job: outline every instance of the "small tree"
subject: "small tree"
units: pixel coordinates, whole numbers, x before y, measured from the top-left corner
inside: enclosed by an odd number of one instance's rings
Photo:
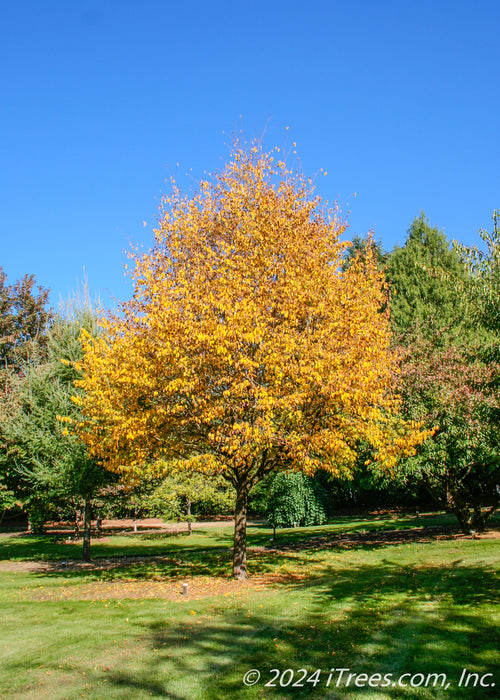
[[[370,251],[341,271],[345,245],[339,240],[346,227],[336,211],[325,210],[307,182],[255,146],[248,151],[236,148],[228,165],[210,182],[201,182],[200,192],[191,198],[183,197],[176,188],[166,201],[152,252],[136,257],[134,298],[122,305],[121,313],[104,319],[105,336],[86,345],[83,382],[86,423],[81,433],[92,451],[115,471],[139,469],[152,458],[174,459],[185,468],[223,475],[236,490],[233,575],[246,578],[246,517],[249,492],[269,471],[290,468],[312,473],[319,467],[338,474],[353,468],[358,441],[363,437],[373,445],[382,463],[393,465],[399,452],[410,449],[423,437],[412,427],[404,426],[396,415],[398,404],[392,385],[397,361],[390,349],[389,320],[380,310],[385,301],[385,288]]]
[[[221,509],[227,509],[228,503],[233,501],[234,497],[226,482],[220,478],[196,472],[188,472],[182,469],[178,470],[174,468],[162,478],[157,486],[143,498],[143,504],[147,511],[152,515],[168,520],[184,521],[187,523],[188,535],[192,534],[192,523],[197,519],[192,509],[204,502],[214,504]]]
[[[326,512],[318,485],[314,482],[313,478],[300,472],[282,472],[277,474],[272,483],[267,517],[273,528],[280,527],[322,525],[326,520]]]

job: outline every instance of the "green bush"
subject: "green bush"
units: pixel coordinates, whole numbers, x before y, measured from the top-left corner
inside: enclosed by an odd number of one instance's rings
[[[275,527],[292,527],[295,523],[299,526],[322,525],[327,519],[324,501],[325,494],[319,483],[311,477],[299,472],[282,472],[275,475],[270,491],[270,496],[267,514],[268,521]]]

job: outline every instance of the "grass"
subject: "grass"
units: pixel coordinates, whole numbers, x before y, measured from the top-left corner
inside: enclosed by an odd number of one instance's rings
[[[112,537],[96,538],[92,539],[92,557],[154,556],[177,551],[204,551],[220,548],[227,551],[232,547],[233,525],[228,523],[216,528],[196,529],[191,537],[187,537],[187,532],[175,533],[126,533]],[[453,516],[441,514],[422,514],[418,519],[413,515],[403,515],[386,514],[366,519],[341,516],[320,527],[309,527],[282,529],[277,530],[277,543],[299,542],[317,536],[326,536],[344,533],[384,531],[385,530],[412,530],[416,527],[436,527],[456,524]],[[45,535],[28,535],[0,532],[0,560],[53,560],[77,558],[81,556],[81,541],[68,542],[65,537]],[[269,545],[273,531],[261,525],[248,528],[248,543],[249,547]]]
[[[227,524],[188,536],[121,535],[93,545],[93,557],[107,557],[106,566],[84,569],[61,567],[61,560],[80,554],[78,547],[36,537],[0,536],[0,558],[13,562],[10,571],[0,564],[0,693],[7,698],[137,698],[156,697],[186,700],[232,698],[450,698],[494,698],[500,682],[500,641],[498,613],[498,538],[456,538],[442,529],[449,523],[445,516],[420,517],[419,526],[434,526],[436,530],[417,530],[414,516],[365,520],[345,517],[323,527],[280,531],[277,547],[268,548],[271,532],[261,526],[249,528],[251,582],[239,584],[227,580],[232,530]],[[366,675],[446,673],[450,688],[370,688],[360,675],[362,687],[337,685],[338,671],[327,680],[332,667]],[[317,685],[304,679],[302,687],[264,686],[272,678],[271,669],[295,669],[294,682],[300,681],[302,667],[310,674],[322,668]],[[457,687],[463,669],[479,674],[494,673],[483,681],[497,687]],[[243,674],[250,669],[260,669],[262,680],[250,688],[243,685]],[[110,566],[111,557],[155,555],[151,560],[116,561],[119,566]],[[189,580],[190,597],[179,595],[183,580]],[[38,569],[22,563],[31,560],[41,561]],[[290,673],[280,678],[286,685]]]

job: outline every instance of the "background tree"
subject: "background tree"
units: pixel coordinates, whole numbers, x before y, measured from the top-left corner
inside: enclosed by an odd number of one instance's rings
[[[56,319],[48,335],[47,355],[22,365],[20,374],[13,380],[11,401],[3,416],[1,428],[4,444],[2,459],[15,479],[16,489],[34,529],[40,530],[46,518],[54,514],[56,505],[71,502],[83,505],[84,512],[83,543],[83,560],[90,559],[91,512],[92,500],[99,487],[110,481],[112,475],[101,467],[95,458],[89,456],[85,445],[75,435],[70,435],[61,418],[67,421],[79,420],[80,413],[78,393],[82,391],[75,388],[74,381],[80,376],[79,363],[84,355],[79,335],[83,326],[90,335],[98,330],[91,308],[75,308],[72,320]]]
[[[307,526],[324,524],[327,518],[325,503],[326,499],[326,492],[312,477],[301,472],[282,472],[275,475],[270,490],[270,496],[267,513],[267,517],[274,530],[278,527]]]
[[[19,499],[15,495],[14,491],[10,490],[4,482],[4,478],[0,473],[0,525],[5,517],[6,512],[17,507],[18,509],[21,505]]]
[[[35,277],[27,274],[13,285],[9,285],[4,271],[0,266],[0,426],[4,421],[7,412],[12,406],[13,383],[22,365],[30,361],[38,361],[46,346],[46,332],[53,315],[51,310],[47,308],[49,291],[39,286],[35,291]],[[14,473],[9,468],[8,461],[2,456],[6,454],[7,444],[0,428],[0,521],[8,509],[18,507],[19,500],[13,490],[16,480]]]
[[[234,502],[234,494],[227,482],[220,477],[173,468],[165,476],[161,478],[157,486],[151,490],[142,498],[142,506],[150,515],[172,521],[186,521],[188,533],[192,533],[192,524],[196,519],[196,509],[208,504],[213,508],[212,513],[228,512]]]
[[[200,192],[189,200],[176,189],[166,202],[152,252],[136,257],[134,297],[123,305],[121,315],[110,315],[103,323],[107,334],[87,344],[82,385],[87,422],[82,433],[92,452],[116,471],[139,469],[152,458],[174,459],[185,468],[221,474],[236,490],[233,575],[246,578],[246,517],[249,491],[270,471],[284,468],[312,473],[320,467],[338,474],[353,468],[359,439],[369,440],[383,463],[393,465],[397,454],[412,447],[421,438],[418,431],[401,423],[396,415],[398,403],[392,387],[396,360],[390,349],[389,320],[380,310],[385,300],[385,289],[371,252],[341,271],[345,246],[339,241],[345,227],[337,212],[325,210],[307,182],[255,146],[248,151],[236,149],[229,164],[210,182],[202,182]]]
[[[53,315],[53,311],[47,308],[49,291],[40,286],[35,289],[35,276],[27,274],[13,285],[8,285],[6,273],[0,268],[0,367],[4,369],[8,367],[18,369],[21,362],[26,360],[33,351],[31,346],[36,342],[39,347],[44,347],[46,343],[46,332]]]
[[[495,488],[498,478],[498,390],[498,365],[492,352],[492,327],[485,319],[494,320],[491,290],[485,282],[495,277],[490,274],[495,265],[489,262],[494,256],[457,246],[453,250],[443,234],[428,225],[427,220],[422,216],[413,223],[405,248],[397,249],[388,257],[387,274],[396,293],[391,298],[392,321],[400,342],[404,344],[402,372],[402,387],[405,415],[415,420],[422,420],[427,428],[437,426],[434,436],[418,448],[416,456],[402,462],[397,470],[403,482],[422,484],[439,504],[456,515],[463,531],[484,529],[487,518],[497,507],[498,495]]]
[[[458,254],[453,248],[442,231],[429,225],[428,220],[422,212],[412,223],[404,246],[395,248],[389,255],[385,269],[386,279],[390,286],[390,300],[392,329],[398,342],[404,342],[403,336],[419,327],[421,332],[433,334],[437,330],[448,332],[460,325],[464,312],[463,301],[457,293],[457,281],[465,279],[465,268]]]
[[[482,229],[479,233],[485,245],[485,250],[481,250],[477,246],[469,247],[461,245],[455,242],[455,250],[460,257],[467,270],[466,283],[461,286],[460,291],[462,295],[466,297],[473,326],[477,330],[478,323],[488,333],[487,348],[490,357],[500,358],[500,215],[500,211],[495,211],[493,215],[493,229],[492,234]]]
[[[351,263],[358,259],[365,260],[368,248],[370,249],[379,270],[384,270],[386,266],[389,253],[384,251],[383,246],[381,241],[375,242],[370,235],[364,236],[355,235],[346,249],[343,257],[342,268],[345,271]]]
[[[400,464],[399,472],[405,480],[417,480],[423,483],[433,498],[446,510],[455,514],[464,533],[471,530],[484,531],[487,520],[498,507],[499,497],[497,486],[500,481],[500,403],[494,380],[500,376],[500,366],[496,363],[484,363],[472,349],[443,342],[442,336],[438,335],[432,340],[421,336],[413,340],[402,366],[404,408],[412,419],[421,419],[428,428],[435,424],[438,428],[432,437],[418,447],[416,454]]]

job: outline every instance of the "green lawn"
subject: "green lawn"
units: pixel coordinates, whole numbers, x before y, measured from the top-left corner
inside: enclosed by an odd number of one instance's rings
[[[450,522],[445,516],[415,518],[404,516],[364,520],[344,517],[324,527],[279,531],[277,549],[268,547],[272,532],[260,526],[249,529],[249,568],[254,580],[241,584],[228,580],[232,529],[228,525],[196,532],[192,537],[167,535],[121,535],[92,545],[97,566],[107,557],[106,567],[75,570],[68,558],[79,555],[79,546],[61,544],[42,537],[0,536],[0,694],[7,698],[131,698],[160,697],[180,700],[239,698],[497,698],[500,676],[498,593],[499,539],[488,537],[478,539],[454,538],[441,527]],[[478,674],[489,687],[457,687],[463,668]],[[447,674],[448,689],[423,685],[429,673]],[[402,674],[423,674],[412,679],[423,686],[402,688],[391,685]],[[250,669],[260,669],[262,680],[250,687],[243,686],[243,674]],[[352,677],[349,686],[337,683],[340,667],[365,676]],[[291,671],[280,676],[272,688],[264,685],[278,673],[293,668],[295,687],[290,683]],[[181,596],[182,581],[189,580],[190,597]],[[154,559],[125,561],[123,557],[151,555]],[[434,525],[437,529],[415,530],[415,526]],[[394,674],[387,681],[372,674]],[[389,687],[368,687],[368,676],[374,686],[390,683]],[[37,570],[28,560],[39,560]]]

